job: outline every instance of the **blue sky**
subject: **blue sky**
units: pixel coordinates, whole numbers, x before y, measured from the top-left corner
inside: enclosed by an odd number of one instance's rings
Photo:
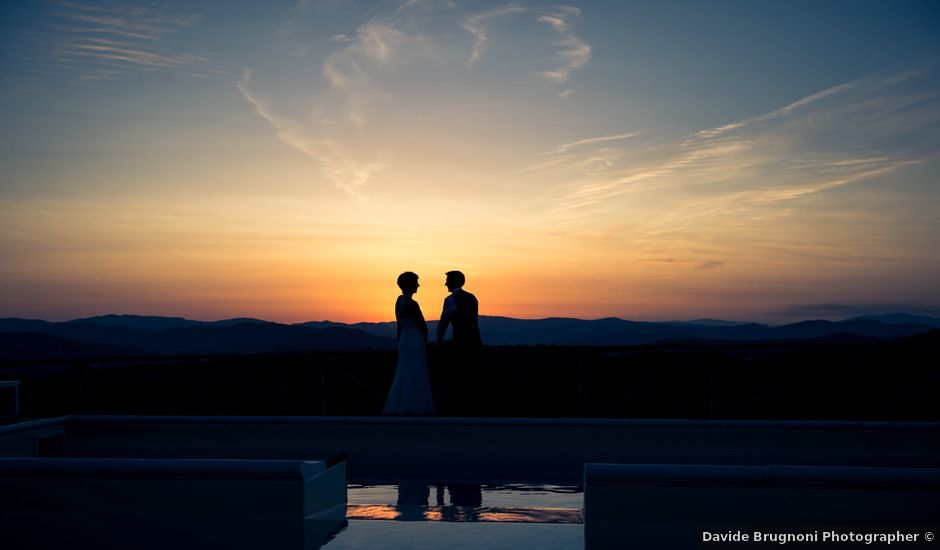
[[[0,24],[0,65],[7,76],[0,92],[0,314],[54,318],[113,312],[180,314],[198,318],[250,315],[278,320],[376,320],[388,318],[389,281],[406,268],[434,278],[454,266],[472,273],[490,314],[668,319],[704,316],[779,321],[819,304],[824,311],[907,310],[935,313],[940,305],[938,146],[940,142],[940,8],[933,2],[490,2],[328,0],[317,2],[37,2],[4,4]],[[429,304],[444,296],[437,284],[425,285]]]

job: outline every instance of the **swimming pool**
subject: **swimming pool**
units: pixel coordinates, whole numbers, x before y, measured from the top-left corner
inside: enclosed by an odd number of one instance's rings
[[[396,484],[362,484],[352,483],[347,486],[347,511],[348,525],[323,546],[324,550],[338,550],[370,548],[403,549],[431,549],[444,547],[460,549],[495,548],[516,549],[520,548],[571,549],[584,547],[581,510],[583,495],[582,487],[527,483],[480,484],[462,480],[458,483],[429,480],[401,480]]]
[[[481,548],[497,550],[517,550],[531,548],[543,550],[566,550],[583,548],[583,525],[565,524],[479,523],[404,522],[386,521],[350,520],[348,526],[324,546],[323,550],[355,550],[382,549],[397,550],[401,549],[426,550],[445,548],[452,550],[477,550]]]

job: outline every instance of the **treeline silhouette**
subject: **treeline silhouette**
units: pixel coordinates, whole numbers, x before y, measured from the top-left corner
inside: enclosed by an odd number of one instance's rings
[[[486,417],[590,417],[639,418],[940,420],[940,330],[893,341],[793,342],[713,344],[670,344],[616,347],[504,346],[485,347],[477,374],[479,382],[476,396],[454,395],[461,387],[450,383],[451,368],[442,349],[430,349],[430,370],[435,398],[441,409],[464,415],[450,405],[472,398]],[[23,417],[36,418],[72,414],[266,415],[379,415],[394,373],[395,351],[376,351],[85,359],[62,361],[0,361],[0,379],[21,379],[21,412]]]

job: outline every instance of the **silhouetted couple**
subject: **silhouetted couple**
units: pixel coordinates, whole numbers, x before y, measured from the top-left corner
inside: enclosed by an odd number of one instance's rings
[[[435,410],[428,369],[427,343],[428,339],[428,327],[418,304],[413,298],[419,286],[417,273],[405,272],[398,276],[398,285],[402,292],[395,305],[398,340],[398,356],[395,377],[382,413],[390,415],[434,415]],[[443,309],[437,329],[437,343],[443,347],[445,335],[449,326],[453,327],[453,338],[445,353],[448,364],[445,384],[450,401],[447,405],[450,414],[478,412],[475,388],[479,373],[473,371],[478,362],[482,344],[478,324],[478,302],[474,295],[464,290],[465,276],[459,271],[446,272],[445,284],[451,293],[444,301]]]

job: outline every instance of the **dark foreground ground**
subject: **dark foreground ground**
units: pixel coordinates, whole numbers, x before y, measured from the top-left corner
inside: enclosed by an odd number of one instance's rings
[[[460,373],[447,349],[431,348],[431,377],[439,413],[450,416],[777,419],[940,420],[940,330],[891,342],[709,344],[705,345],[659,345],[611,348],[538,346],[486,347],[477,367]],[[366,351],[200,356],[115,358],[92,360],[0,362],[0,380],[20,380],[20,415],[26,419],[72,414],[271,415],[379,415],[394,373],[395,351]]]

